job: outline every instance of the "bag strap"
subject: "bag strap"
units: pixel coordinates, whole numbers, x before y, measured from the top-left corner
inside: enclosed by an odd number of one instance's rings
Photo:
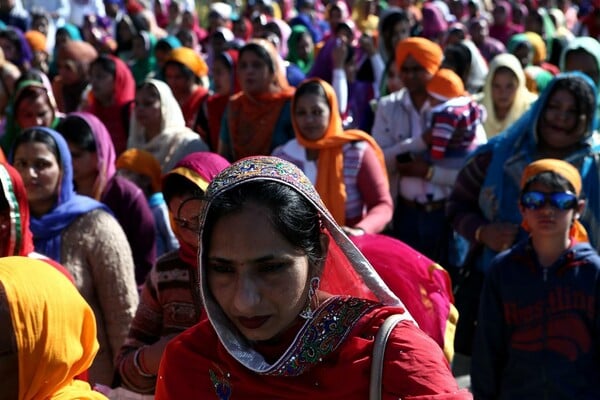
[[[395,327],[401,321],[409,319],[406,314],[394,314],[386,318],[386,319],[378,331],[374,341],[372,359],[370,379],[370,385],[369,400],[380,400],[381,398],[382,379],[384,355],[388,338]]]

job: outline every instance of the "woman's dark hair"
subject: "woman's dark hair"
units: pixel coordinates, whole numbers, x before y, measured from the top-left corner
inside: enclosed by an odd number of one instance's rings
[[[562,176],[552,171],[546,171],[538,174],[529,179],[526,183],[521,192],[522,193],[529,191],[532,185],[536,184],[540,184],[545,186],[549,188],[549,190],[557,192],[565,191],[569,191],[575,194],[575,190],[572,184],[566,179]]]
[[[214,62],[218,61],[222,63],[222,65],[226,67],[230,70],[232,70],[234,66],[233,61],[230,55],[226,52],[220,52],[215,58]]]
[[[22,48],[22,44],[21,39],[18,33],[14,29],[8,28],[9,29],[0,30],[0,38],[3,38],[11,42],[15,48],[18,55],[16,58],[18,60],[21,58],[23,53]]]
[[[162,40],[158,40],[155,46],[155,51],[163,51],[168,52],[172,50],[173,50],[173,48],[169,42],[167,40],[161,39]]]
[[[90,65],[90,70],[96,66],[100,68],[104,71],[108,73],[114,78],[116,73],[116,65],[115,61],[105,54],[100,54]]]
[[[326,254],[326,249],[322,248],[320,216],[316,208],[304,197],[294,189],[285,184],[264,180],[243,183],[221,194],[212,201],[204,226],[203,245],[205,249],[209,248],[213,229],[218,220],[224,217],[241,211],[250,203],[259,205],[268,211],[269,222],[292,246],[306,254],[311,268],[321,268]],[[320,273],[320,269],[313,272]]]
[[[162,190],[166,204],[168,205],[172,198],[177,196],[184,197],[191,196],[197,198],[201,198],[204,196],[204,192],[193,182],[181,175],[177,174],[169,174],[163,179]]]
[[[40,97],[45,97],[46,101],[48,101],[48,93],[46,89],[42,87],[30,85],[22,89],[17,93],[17,97],[15,99],[13,111],[16,115],[19,109],[21,103],[25,100],[34,100]]]
[[[394,28],[398,23],[404,22],[409,23],[410,21],[408,15],[403,9],[399,9],[385,16],[381,24],[381,31],[383,36],[388,35]]]
[[[164,72],[168,66],[173,65],[173,66],[177,66],[187,81],[188,80],[193,79],[195,83],[200,83],[201,79],[191,70],[188,67],[181,63],[177,61],[173,60],[168,60],[165,64],[163,68],[163,74],[164,76]]]
[[[275,73],[275,66],[271,57],[267,50],[261,45],[256,43],[248,43],[241,48],[239,52],[239,56],[238,58],[240,61],[244,53],[248,52],[252,52],[262,60],[267,66],[271,74]]]
[[[501,66],[497,68],[494,73],[494,76],[499,73],[510,73],[518,82],[518,78],[514,71],[510,68],[506,66]]]
[[[547,103],[556,92],[560,90],[567,90],[576,99],[575,104],[576,111],[578,115],[585,115],[587,123],[594,118],[594,114],[596,110],[596,102],[594,94],[594,90],[583,77],[575,76],[570,76],[562,79],[558,79],[552,88],[547,98],[546,104],[544,104],[544,108],[546,107]]]
[[[297,101],[301,97],[305,95],[315,95],[321,97],[327,101],[327,95],[323,87],[319,82],[313,81],[308,81],[300,84],[295,92],[294,97],[294,101]]]
[[[21,75],[15,82],[14,86],[15,88],[19,86],[21,82],[28,81],[33,81],[38,82],[43,84],[44,82],[43,78],[42,77],[43,72],[38,69],[34,68],[29,69],[23,73]]]
[[[470,70],[472,57],[470,51],[467,46],[461,43],[456,44],[451,44],[446,47],[444,51],[444,59],[443,66],[453,70],[456,74],[464,80],[467,78]]]
[[[24,130],[16,139],[13,146],[12,150],[13,154],[16,154],[16,151],[20,145],[27,143],[41,143],[45,145],[48,149],[55,157],[59,166],[62,170],[62,164],[60,155],[57,144],[52,136],[46,132],[40,129],[33,127]]]
[[[95,139],[91,127],[82,117],[71,115],[63,119],[55,129],[64,137],[67,142],[76,146],[82,150],[95,153],[97,150]]]

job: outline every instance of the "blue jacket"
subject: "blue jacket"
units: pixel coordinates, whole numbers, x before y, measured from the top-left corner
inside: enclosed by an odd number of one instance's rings
[[[528,238],[494,258],[489,273],[486,277],[482,294],[472,360],[472,387],[475,399],[600,399],[600,255],[587,243],[577,244],[564,252],[554,264],[546,269],[541,267]]]

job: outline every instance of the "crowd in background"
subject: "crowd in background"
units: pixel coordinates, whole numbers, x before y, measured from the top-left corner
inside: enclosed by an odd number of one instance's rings
[[[309,179],[335,221],[349,238],[383,234],[401,241],[448,270],[456,289],[459,318],[455,339],[437,340],[449,360],[454,352],[469,356],[473,350],[481,288],[494,257],[528,237],[518,206],[524,167],[540,158],[567,160],[579,170],[586,207],[579,216],[592,248],[600,249],[600,138],[596,130],[600,115],[600,2],[587,0],[415,0],[253,0],[239,1],[145,0],[0,0],[0,184],[1,256],[24,256],[47,260],[70,278],[95,315],[99,353],[75,374],[99,387],[123,387],[138,393],[153,394],[161,358],[168,341],[206,316],[194,285],[198,283],[198,202],[213,178],[230,164],[250,156],[273,155],[295,164]]]

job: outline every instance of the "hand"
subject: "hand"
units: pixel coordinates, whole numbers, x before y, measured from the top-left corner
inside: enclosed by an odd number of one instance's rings
[[[373,37],[367,34],[363,34],[360,38],[359,41],[359,45],[370,57],[376,54],[377,52],[373,38]]]
[[[417,157],[413,161],[401,163],[397,163],[397,170],[401,176],[406,177],[413,177],[426,178],[427,174],[430,167],[430,164],[421,157]]]
[[[349,236],[361,236],[365,234],[365,231],[361,228],[354,228],[346,226],[342,226],[341,229]]]
[[[431,146],[432,140],[432,131],[433,130],[429,129],[424,132],[423,131],[422,137],[423,141],[429,146]]]
[[[331,55],[332,57],[333,67],[339,69],[344,67],[348,52],[348,48],[346,43],[345,43],[339,39],[339,43],[336,43]]]
[[[142,350],[143,354],[143,361],[144,359],[143,367],[146,372],[154,374],[157,374],[161,358],[166,346],[170,340],[172,340],[178,334],[169,334],[171,335],[164,336],[158,341],[151,345],[147,346]]]
[[[492,223],[482,226],[479,235],[480,241],[492,250],[498,252],[503,251],[511,247],[515,240],[518,230],[518,225],[509,223],[499,222],[501,223]]]

